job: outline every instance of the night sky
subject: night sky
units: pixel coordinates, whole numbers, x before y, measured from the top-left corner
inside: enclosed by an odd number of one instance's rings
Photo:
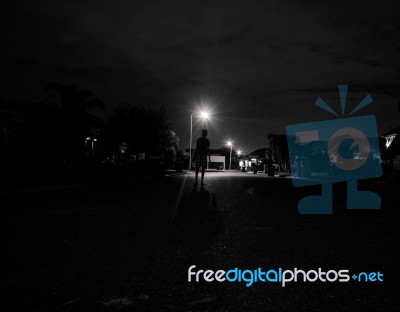
[[[122,101],[134,104],[164,105],[169,119],[181,140],[180,149],[188,147],[190,127],[190,114],[200,107],[208,107],[214,115],[208,126],[212,148],[220,148],[228,138],[235,141],[234,147],[249,152],[266,145],[266,135],[271,132],[284,133],[287,124],[330,119],[335,117],[314,106],[315,99],[321,95],[338,113],[340,105],[337,89],[337,84],[349,84],[348,111],[370,92],[376,102],[354,115],[376,114],[380,134],[400,124],[399,112],[400,18],[394,2],[374,1],[370,2],[326,1],[180,1],[38,1],[6,1],[1,11],[2,26],[1,89],[0,98],[7,101],[27,100],[52,102],[58,100],[53,94],[44,94],[44,87],[53,80],[88,88],[107,104],[105,114]],[[194,116],[195,131],[203,126]]]

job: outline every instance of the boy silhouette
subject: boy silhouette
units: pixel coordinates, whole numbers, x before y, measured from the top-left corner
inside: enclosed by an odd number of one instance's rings
[[[207,155],[210,162],[210,157],[209,152],[210,142],[207,138],[208,131],[206,129],[202,129],[202,137],[198,138],[196,143],[196,147],[194,153],[194,158],[196,166],[195,171],[195,181],[194,186],[196,187],[198,184],[198,177],[200,166],[201,168],[201,187],[204,187],[204,182],[203,184],[204,178],[205,170],[207,167]]]

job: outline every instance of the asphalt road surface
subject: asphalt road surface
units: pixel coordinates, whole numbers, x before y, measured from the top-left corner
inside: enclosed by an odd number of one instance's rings
[[[399,289],[400,269],[399,252],[398,185],[368,183],[363,186],[377,191],[382,196],[383,204],[381,211],[350,211],[345,209],[345,185],[340,183],[334,187],[334,215],[298,215],[297,200],[306,194],[318,193],[318,187],[295,189],[288,178],[276,178],[237,172],[206,173],[204,191],[193,187],[193,174],[168,177],[162,180],[142,179],[25,195],[1,199],[2,256],[2,283],[5,311],[19,310],[36,311],[400,311]],[[384,281],[361,283],[351,280],[347,283],[331,282],[292,282],[283,287],[278,283],[255,283],[248,288],[244,282],[188,282],[188,268],[196,264],[196,270],[258,269],[310,269],[336,270],[347,269],[351,272],[382,272]]]

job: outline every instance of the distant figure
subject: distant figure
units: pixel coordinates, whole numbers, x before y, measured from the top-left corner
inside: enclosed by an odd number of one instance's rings
[[[208,131],[204,128],[202,131],[202,137],[198,138],[196,145],[196,147],[194,153],[194,158],[196,170],[195,173],[195,181],[194,186],[196,187],[198,183],[198,175],[200,167],[201,167],[201,187],[204,187],[204,182],[203,184],[204,178],[205,170],[207,167],[207,155],[210,162],[210,157],[209,152],[210,142],[207,138]]]

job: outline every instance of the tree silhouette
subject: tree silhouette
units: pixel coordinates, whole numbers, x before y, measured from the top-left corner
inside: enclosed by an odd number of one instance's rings
[[[166,121],[164,107],[156,110],[149,107],[139,106],[133,106],[126,103],[122,103],[116,107],[109,117],[109,124],[107,133],[108,141],[110,149],[115,151],[120,143],[123,142],[127,144],[130,153],[135,154],[143,152],[154,155],[160,155],[164,157],[169,156],[175,158],[178,149],[179,139],[172,129],[170,124]]]
[[[98,121],[90,112],[91,109],[96,108],[104,109],[104,104],[97,98],[95,96],[93,92],[87,89],[79,88],[75,85],[67,85],[57,82],[50,82],[45,89],[45,93],[52,91],[56,92],[61,99],[61,108],[62,112],[60,120],[61,126],[64,131],[64,136],[62,139],[65,143],[65,151],[66,157],[76,162],[84,152],[84,143],[86,137],[94,134],[94,129]]]
[[[69,85],[65,85],[58,82],[51,82],[45,87],[45,92],[54,91],[61,97],[62,103],[62,108],[68,113],[72,115],[79,116],[79,114],[86,113],[93,108],[99,108],[104,109],[104,103],[97,98],[96,98],[93,92],[87,89],[79,88],[75,84]]]
[[[283,134],[275,135],[277,134],[272,133],[267,136],[268,146],[269,144],[267,151],[268,155],[271,159],[269,160],[278,164],[283,167],[284,171],[288,169],[289,161],[289,155],[287,143],[287,136]]]

